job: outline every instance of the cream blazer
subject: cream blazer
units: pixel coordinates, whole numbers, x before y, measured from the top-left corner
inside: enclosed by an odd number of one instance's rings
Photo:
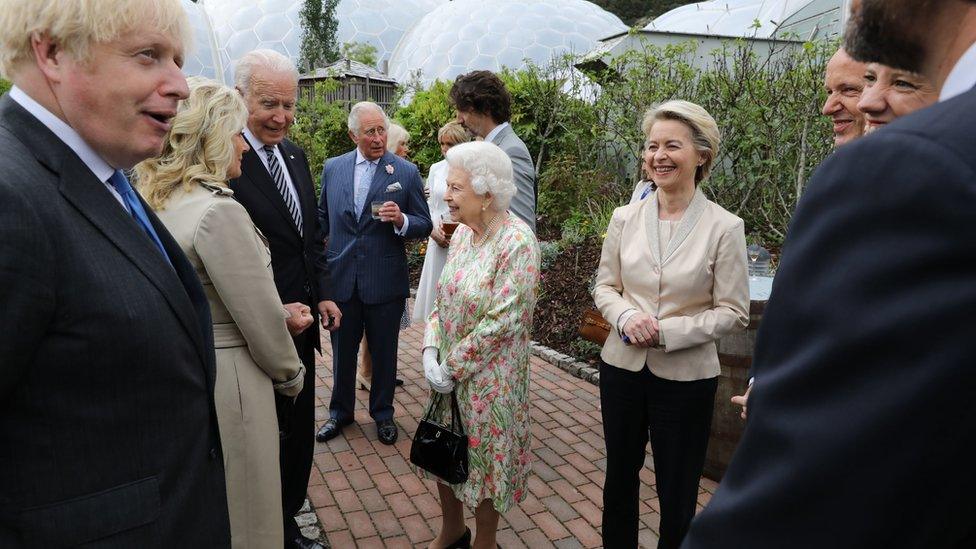
[[[631,371],[640,371],[646,363],[653,375],[670,380],[687,381],[716,377],[720,372],[715,340],[745,328],[749,320],[749,293],[743,221],[709,200],[698,190],[676,228],[667,249],[661,250],[658,231],[658,195],[654,193],[642,201],[618,208],[613,213],[604,242],[593,295],[597,307],[613,327],[601,353],[601,358],[610,365]],[[653,348],[645,349],[623,343],[616,325],[622,314],[631,309],[647,312],[659,320],[663,344]]]

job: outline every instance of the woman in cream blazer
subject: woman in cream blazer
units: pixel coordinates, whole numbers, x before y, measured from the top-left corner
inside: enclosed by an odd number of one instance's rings
[[[286,326],[287,313],[278,296],[270,268],[270,252],[244,208],[234,200],[224,181],[240,176],[240,162],[247,145],[241,133],[248,112],[238,92],[206,79],[190,79],[190,96],[180,104],[161,156],[136,166],[139,188],[196,269],[207,295],[212,316],[216,361],[215,403],[223,451],[232,546],[236,548],[282,547],[283,531],[275,392],[294,397],[302,390],[304,370]]]
[[[647,140],[643,166],[658,188],[646,198],[615,210],[607,230],[593,296],[602,314],[614,327],[601,352],[601,402],[607,452],[607,467],[604,494],[603,537],[606,548],[637,547],[639,474],[650,437],[661,510],[659,549],[679,547],[694,514],[710,427],[713,403],[720,371],[715,340],[747,326],[749,299],[743,221],[706,198],[696,185],[706,177],[719,147],[719,132],[714,120],[702,107],[683,101],[669,101],[646,113],[643,125]]]

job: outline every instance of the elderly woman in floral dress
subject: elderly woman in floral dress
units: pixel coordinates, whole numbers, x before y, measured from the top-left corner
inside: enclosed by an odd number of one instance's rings
[[[459,144],[447,151],[448,172],[445,199],[453,219],[461,224],[453,235],[448,257],[437,287],[435,303],[426,328],[424,355],[425,374],[433,390],[444,393],[456,392],[462,423],[469,438],[469,478],[465,483],[449,486],[441,481],[437,483],[443,511],[441,531],[429,546],[434,549],[470,546],[471,534],[464,523],[462,503],[475,508],[476,534],[473,547],[494,547],[499,515],[523,499],[530,467],[529,392],[529,340],[539,278],[540,251],[534,233],[524,222],[507,211],[515,189],[510,158],[496,145],[484,141]],[[440,399],[441,405],[433,412],[435,421],[444,421],[450,416],[450,399]]]

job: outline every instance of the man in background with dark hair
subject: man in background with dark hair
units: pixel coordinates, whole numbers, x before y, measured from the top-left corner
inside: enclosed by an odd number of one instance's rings
[[[517,191],[511,202],[510,211],[527,223],[532,230],[536,231],[536,212],[537,192],[535,168],[525,143],[517,136],[509,123],[511,115],[511,96],[501,79],[491,71],[472,71],[472,72],[458,76],[450,91],[450,98],[457,111],[457,120],[474,134],[500,147],[512,160],[514,180]]]
[[[861,547],[950,548],[976,547],[976,476],[970,462],[976,443],[976,348],[972,341],[976,303],[976,271],[967,260],[976,255],[973,220],[976,209],[976,89],[976,0],[865,0],[855,3],[844,49],[855,59],[918,72],[943,91],[940,103],[903,117],[872,134],[839,148],[816,172],[794,215],[775,285],[758,335],[754,365],[756,380],[749,401],[749,419],[740,445],[716,495],[693,523],[684,548],[739,547],[760,548]]]

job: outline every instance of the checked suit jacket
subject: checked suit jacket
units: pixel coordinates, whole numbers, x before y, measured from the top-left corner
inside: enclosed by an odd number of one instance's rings
[[[180,248],[147,205],[147,214],[171,261],[172,267],[135,221],[73,151],[36,118],[9,97],[0,98],[0,288],[0,548],[81,546],[99,548],[228,547],[230,542],[223,468],[213,399],[215,363],[209,307],[199,280]]]

